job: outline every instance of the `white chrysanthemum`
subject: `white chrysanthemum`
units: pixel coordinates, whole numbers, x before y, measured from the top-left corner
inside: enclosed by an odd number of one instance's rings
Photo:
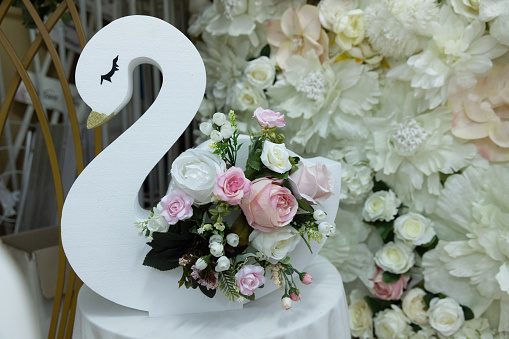
[[[440,292],[452,297],[462,304],[470,307],[477,314],[482,314],[492,302],[496,301],[500,308],[499,330],[509,330],[509,272],[509,205],[507,201],[507,192],[509,192],[509,167],[501,165],[492,165],[486,168],[471,166],[461,174],[451,176],[446,182],[445,187],[438,201],[436,224],[437,235],[441,240],[436,248],[424,255],[422,264],[427,289],[435,293]]]
[[[435,0],[375,0],[365,9],[366,24],[366,35],[373,48],[377,50],[383,55],[387,57],[400,58],[409,56],[424,48],[431,25],[435,21],[438,14],[438,9]]]
[[[475,86],[476,82],[475,75],[484,73],[490,70],[493,65],[491,60],[506,52],[507,48],[498,44],[496,39],[488,35],[484,35],[485,29],[485,24],[477,20],[470,23],[464,18],[455,14],[448,6],[443,6],[440,11],[439,22],[433,28],[433,39],[429,41],[425,50],[418,54],[410,57],[405,63],[397,66],[388,72],[387,76],[397,79],[410,82],[416,97],[421,97],[425,99],[427,107],[431,109],[445,103],[452,87],[458,85],[466,88]]]
[[[291,141],[294,149],[299,146],[309,152],[316,152],[319,146],[331,145],[330,137],[335,137],[339,139],[367,137],[368,133],[361,118],[367,114],[378,101],[379,92],[378,73],[370,71],[368,67],[352,60],[346,60],[334,63],[332,60],[321,65],[317,55],[312,51],[304,57],[297,55],[293,56],[288,60],[285,77],[281,76],[273,87],[269,88],[268,93],[278,105],[277,109],[284,112],[289,121],[286,128],[289,135],[293,135]],[[291,118],[296,120],[291,124]]]
[[[476,155],[476,148],[472,145],[453,137],[450,131],[453,116],[447,107],[441,107],[429,112],[418,115],[417,104],[405,84],[401,83],[395,84],[387,82],[382,95],[382,102],[374,117],[365,119],[371,134],[367,141],[366,150],[371,167],[376,171],[376,179],[386,182],[403,202],[420,212],[425,211],[429,214],[433,209],[442,187],[440,181],[440,173],[450,174],[461,169],[469,164],[471,159]]]

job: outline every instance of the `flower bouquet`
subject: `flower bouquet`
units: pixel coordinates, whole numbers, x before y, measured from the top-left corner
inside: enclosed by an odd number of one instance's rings
[[[297,279],[305,285],[311,284],[313,277],[308,273],[301,271],[311,256],[303,256],[302,242],[312,254],[318,250],[313,243],[322,244],[326,238],[335,233],[334,217],[339,199],[329,199],[334,193],[336,181],[340,174],[340,165],[326,159],[322,162],[304,160],[287,150],[278,129],[285,126],[284,115],[260,107],[253,113],[261,128],[258,133],[253,133],[249,138],[239,135],[235,114],[231,110],[228,116],[222,113],[215,113],[211,121],[202,123],[199,130],[211,138],[211,142],[186,151],[176,158],[171,169],[172,179],[168,194],[152,209],[148,219],[136,223],[141,235],[145,236],[151,248],[142,264],[163,271],[182,268],[182,275],[178,283],[179,287],[198,288],[208,297],[214,297],[218,289],[231,301],[253,300],[261,287],[268,292],[279,286],[283,291],[282,306],[285,310],[291,308],[292,302],[300,300],[301,294]],[[273,287],[265,287],[269,278],[273,279]],[[241,159],[245,159],[243,168],[237,166]],[[327,202],[334,205],[325,208]],[[247,142],[250,148],[242,147]],[[292,260],[295,254],[297,264]]]

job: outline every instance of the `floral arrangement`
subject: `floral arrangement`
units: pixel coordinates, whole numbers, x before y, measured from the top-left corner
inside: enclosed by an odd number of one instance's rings
[[[338,232],[328,240],[321,253],[329,259],[341,273],[349,298],[352,336],[364,338],[509,337],[509,205],[507,201],[509,166],[509,7],[505,1],[477,0],[282,0],[195,0],[190,3],[191,18],[188,32],[193,37],[205,63],[207,74],[206,94],[199,111],[201,118],[206,121],[217,110],[231,107],[242,117],[258,107],[268,105],[284,114],[288,123],[286,143],[299,154],[328,156],[342,164],[341,204],[336,223]],[[253,123],[239,124],[239,130],[247,132],[254,128]]]
[[[178,284],[187,288],[198,288],[211,299],[219,288],[230,301],[255,300],[255,290],[264,287],[269,272],[275,284],[283,290],[282,307],[287,310],[292,307],[292,301],[298,301],[303,297],[293,277],[297,277],[305,285],[311,284],[313,277],[308,273],[299,271],[291,264],[290,255],[300,241],[304,241],[311,251],[310,241],[320,242],[335,233],[335,224],[325,221],[326,213],[318,207],[333,194],[334,178],[325,165],[318,163],[305,164],[299,157],[291,155],[283,143],[284,135],[279,133],[277,129],[286,125],[283,114],[258,107],[253,114],[261,127],[260,131],[251,135],[247,161],[244,168],[237,167],[237,154],[241,147],[235,114],[231,110],[228,116],[219,112],[215,113],[211,121],[203,122],[200,126],[201,131],[212,140],[207,146],[187,150],[174,160],[171,170],[172,179],[169,191],[152,210],[148,219],[136,223],[141,235],[148,238],[151,249],[142,264],[164,271],[182,267],[182,276]]]

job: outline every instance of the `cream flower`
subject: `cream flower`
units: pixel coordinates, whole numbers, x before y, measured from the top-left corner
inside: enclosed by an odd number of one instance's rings
[[[362,213],[363,219],[369,222],[380,220],[385,221],[389,221],[393,220],[398,211],[398,207],[400,206],[401,202],[396,196],[393,191],[389,190],[390,191],[378,191],[372,194],[366,199]]]
[[[275,56],[276,62],[282,69],[286,69],[288,59],[293,55],[306,55],[308,51],[314,50],[316,54],[320,58],[320,62],[325,62],[328,58],[328,38],[320,23],[319,14],[317,7],[309,5],[303,5],[300,9],[292,8],[288,8],[280,19],[270,21],[267,25],[267,40],[271,47],[271,54]]]
[[[350,328],[352,336],[359,338],[373,338],[373,325],[372,312],[363,297],[363,296],[359,290],[353,290],[350,294],[350,301],[348,306],[348,310],[350,323]]]
[[[385,271],[388,271],[395,274],[401,274],[407,272],[414,265],[415,261],[415,255],[412,247],[400,242],[391,242],[393,241],[387,243],[381,248],[376,252],[374,260],[376,264]]]
[[[360,9],[353,9],[355,10],[348,11],[335,22],[333,27],[333,31],[336,35],[334,42],[339,45],[342,49],[346,51],[350,50],[354,46],[359,44],[363,41],[365,34],[365,25],[366,21],[364,16],[364,12]]]
[[[357,8],[356,2],[352,0],[321,0],[317,6],[319,11],[319,15],[320,21],[323,27],[328,30],[332,32],[334,26],[340,19],[346,13]]]
[[[436,298],[432,299],[428,311],[430,326],[445,336],[450,336],[456,332],[462,325],[464,321],[464,315],[461,307],[453,298],[447,297],[443,299]]]
[[[395,305],[391,305],[391,309],[386,309],[378,313],[374,319],[374,325],[375,333],[379,339],[384,339],[401,338],[405,338],[413,332],[410,326],[410,322],[399,307]]]
[[[502,66],[495,66],[487,78],[478,79],[476,87],[470,90],[458,89],[454,91],[449,98],[448,102],[452,109],[455,116],[452,125],[452,133],[457,137],[469,140],[476,140],[476,145],[481,156],[489,160],[498,162],[509,161],[509,83],[507,80],[509,77],[509,64]]]
[[[420,288],[413,288],[405,293],[402,299],[402,307],[403,311],[408,318],[414,323],[422,326],[428,323],[427,307],[425,302],[423,298],[426,294],[426,292]]]
[[[420,214],[411,212],[410,213],[400,216],[394,221],[394,232],[397,238],[412,245],[417,246],[429,243],[435,235],[435,232],[433,228],[433,222],[429,219]]]
[[[263,56],[253,60],[248,63],[244,71],[244,73],[249,83],[254,86],[259,88],[264,89],[268,88],[274,82],[275,76],[275,67],[268,57]]]
[[[433,38],[428,44],[424,51],[409,58],[406,62],[390,70],[387,76],[410,82],[416,97],[422,97],[426,102],[428,108],[433,108],[445,103],[452,87],[456,84],[464,88],[474,87],[476,82],[475,75],[488,72],[492,67],[492,59],[500,56],[506,52],[507,48],[497,43],[496,39],[488,35],[484,35],[485,29],[485,24],[479,21],[474,21],[470,23],[464,18],[453,13],[449,6],[443,6],[440,11],[439,22],[433,29]]]
[[[454,12],[463,16],[471,21],[479,19],[480,0],[447,0],[447,3],[453,8]]]
[[[451,337],[455,339],[470,338],[493,339],[492,330],[491,332],[490,326],[487,319],[483,318],[475,318],[468,321],[465,321],[463,326]]]

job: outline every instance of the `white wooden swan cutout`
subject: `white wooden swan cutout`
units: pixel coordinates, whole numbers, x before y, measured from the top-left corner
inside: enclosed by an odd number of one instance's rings
[[[99,31],[87,44],[80,57],[76,71],[76,84],[82,98],[93,110],[87,123],[93,127],[101,124],[113,117],[130,100],[132,92],[132,76],[134,68],[141,63],[149,63],[159,67],[163,76],[163,83],[158,97],[144,115],[96,158],[79,176],[67,197],[62,216],[62,241],[68,260],[80,278],[95,292],[112,301],[131,308],[149,311],[150,315],[159,315],[222,310],[242,307],[236,303],[231,303],[219,292],[214,299],[209,299],[196,290],[178,289],[179,271],[161,272],[141,264],[150,247],[139,237],[133,223],[148,216],[148,212],[140,207],[137,200],[138,191],[147,175],[178,138],[190,123],[201,102],[205,87],[205,70],[201,57],[191,42],[179,31],[169,24],[157,18],[142,16],[131,16],[116,20]]]

